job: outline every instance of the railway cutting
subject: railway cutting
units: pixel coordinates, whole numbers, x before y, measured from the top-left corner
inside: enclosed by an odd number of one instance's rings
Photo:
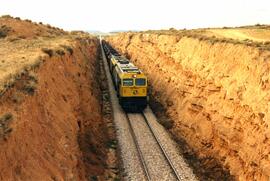
[[[197,180],[191,169],[186,163],[179,152],[175,143],[169,136],[161,125],[159,125],[155,116],[149,107],[143,103],[131,98],[132,104],[130,104],[130,99],[127,104],[122,101],[121,96],[128,96],[138,97],[132,91],[137,86],[137,90],[142,94],[144,101],[147,101],[147,92],[145,95],[142,90],[147,90],[147,77],[135,65],[131,63],[108,44],[100,39],[100,44],[109,87],[114,115],[114,119],[117,132],[117,136],[121,158],[123,174],[122,175],[124,179],[131,180]],[[131,71],[119,71],[121,64],[127,65],[121,67],[126,67],[130,66]],[[136,85],[136,80],[137,78],[146,80],[141,85]],[[128,84],[124,86],[125,78],[131,79]],[[129,88],[125,91],[131,91],[128,93],[124,93],[125,88]],[[126,106],[134,105],[130,108]],[[122,75],[124,74],[131,74],[129,75]]]

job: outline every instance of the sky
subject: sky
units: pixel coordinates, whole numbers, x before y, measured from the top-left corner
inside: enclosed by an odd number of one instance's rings
[[[161,29],[168,29],[172,27],[178,29],[187,29],[213,27],[234,26],[250,25],[259,23],[262,24],[270,24],[270,0],[64,0],[0,0],[0,16],[8,14],[15,17],[20,17],[23,19],[30,19],[36,22],[41,22],[62,28],[66,30],[96,30],[106,32],[122,30],[138,30]]]

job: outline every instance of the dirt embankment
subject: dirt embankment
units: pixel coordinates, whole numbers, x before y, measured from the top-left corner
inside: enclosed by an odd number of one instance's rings
[[[171,131],[176,137],[184,139],[187,143],[196,153],[199,158],[204,161],[203,165],[211,171],[208,175],[214,175],[214,179],[225,179],[216,169],[216,162],[229,170],[237,180],[270,180],[270,154],[269,101],[270,97],[269,68],[270,52],[256,47],[222,41],[214,41],[187,36],[171,35],[165,35],[153,33],[122,33],[107,39],[112,45],[125,54],[148,75],[152,90],[152,97],[166,108],[166,112],[173,121],[173,126]]]
[[[13,77],[11,81],[7,81],[1,93],[0,100],[0,180],[83,180],[96,179],[100,175],[104,175],[106,165],[108,137],[105,124],[102,116],[101,103],[100,86],[97,82],[97,72],[98,68],[97,55],[98,43],[97,39],[87,36],[83,37],[75,36],[62,37],[48,40],[49,42],[39,38],[40,43],[36,44],[31,44],[32,40],[31,37],[26,41],[20,38],[15,41],[9,39],[9,36],[3,37],[0,41],[2,51],[7,42],[17,45],[27,43],[26,46],[18,46],[18,51],[2,52],[5,59],[0,62],[0,68],[6,69],[15,66],[22,71],[10,71],[10,77]],[[15,61],[23,57],[25,60],[18,67]],[[38,63],[34,63],[34,59],[38,59]],[[27,53],[32,52],[28,57]],[[1,76],[1,80],[6,78]]]
[[[44,59],[44,63],[40,68],[26,72],[18,82],[1,97],[0,109],[3,122],[8,122],[5,129],[1,135],[1,141],[0,157],[1,161],[0,170],[0,180],[73,180],[86,180],[86,175],[102,175],[106,161],[106,157],[105,144],[107,139],[106,134],[106,129],[103,123],[100,107],[98,85],[94,79],[96,55],[96,41],[91,40],[86,44],[77,44],[72,55],[67,54],[63,56],[48,57]],[[3,118],[7,114],[11,115],[11,118]],[[37,85],[30,83],[34,78]]]

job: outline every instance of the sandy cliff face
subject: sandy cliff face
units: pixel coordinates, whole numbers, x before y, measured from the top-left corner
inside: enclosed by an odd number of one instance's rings
[[[94,37],[82,32],[75,32],[69,33],[57,28],[46,25],[34,23],[29,20],[22,20],[8,16],[1,16],[0,21],[0,144],[0,180],[85,180],[103,178],[110,173],[105,169],[108,149],[108,136],[105,121],[110,118],[104,118],[102,114],[102,99],[98,75],[99,69],[98,56],[98,40]]]
[[[97,61],[96,57],[97,53],[97,39],[78,39],[71,45],[70,49],[55,53],[51,56],[43,54],[40,58],[43,59],[41,64],[31,70],[26,70],[14,84],[13,87],[9,88],[0,98],[0,114],[1,118],[0,141],[1,146],[0,153],[0,180],[86,180],[92,176],[102,175],[104,171],[104,167],[106,160],[106,155],[105,144],[107,139],[105,126],[102,119],[99,97],[100,97],[99,86],[95,79]]]
[[[255,47],[247,46],[243,44],[235,44],[223,42],[210,42],[190,37],[173,35],[163,35],[152,33],[122,33],[107,39],[112,45],[125,54],[148,75],[150,83],[153,88],[152,95],[166,107],[168,115],[173,119],[174,125],[171,132],[178,137],[184,138],[187,142],[196,152],[202,158],[213,157],[225,167],[239,180],[270,180],[270,134],[269,121],[270,117],[269,110],[270,89],[269,78],[269,68],[270,52],[261,50]]]

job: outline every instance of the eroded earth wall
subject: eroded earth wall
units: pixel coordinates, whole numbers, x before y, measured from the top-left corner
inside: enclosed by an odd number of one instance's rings
[[[166,107],[167,113],[174,122],[173,128],[171,130],[174,135],[185,139],[188,144],[195,150],[199,157],[203,158],[212,157],[219,161],[224,167],[229,169],[231,174],[235,176],[237,180],[270,180],[270,153],[269,102],[270,98],[269,69],[270,52],[261,50],[255,47],[250,47],[239,44],[234,44],[223,42],[211,42],[189,37],[173,35],[166,35],[151,33],[121,33],[106,39],[114,46],[128,57],[147,74],[153,90],[151,94]]]
[[[68,48],[68,51],[48,52],[49,55],[41,57],[43,61],[40,66],[32,70],[27,70],[14,85],[1,96],[0,101],[1,124],[0,131],[0,180],[87,180],[92,177],[103,174],[106,160],[105,143],[107,138],[105,125],[102,120],[99,86],[95,77],[97,61],[96,60],[98,43],[96,39],[78,39],[73,46]]]

